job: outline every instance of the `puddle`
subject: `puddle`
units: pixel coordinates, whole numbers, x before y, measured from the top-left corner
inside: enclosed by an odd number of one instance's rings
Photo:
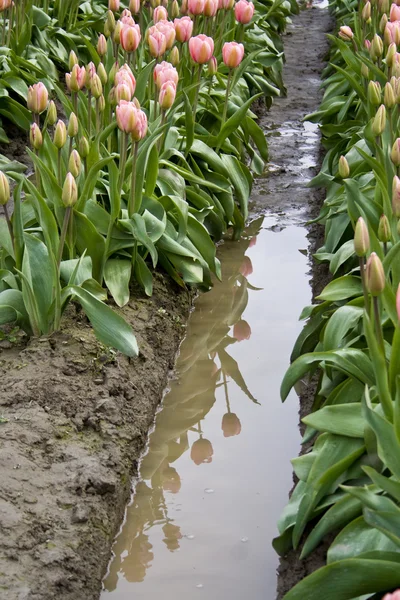
[[[113,548],[114,554],[100,600],[151,599],[161,597],[165,600],[202,597],[208,600],[275,598],[278,558],[270,545],[276,533],[276,523],[292,485],[291,457],[298,455],[300,440],[298,429],[298,400],[294,392],[283,406],[279,397],[279,388],[295,338],[301,329],[297,316],[311,298],[307,277],[308,266],[304,250],[308,245],[305,229],[291,224],[278,233],[279,219],[268,217],[253,222],[240,242],[227,242],[220,249],[223,280],[208,293],[200,296],[190,320],[177,364],[177,379],[172,382],[150,436],[148,450],[142,461],[135,493]]]

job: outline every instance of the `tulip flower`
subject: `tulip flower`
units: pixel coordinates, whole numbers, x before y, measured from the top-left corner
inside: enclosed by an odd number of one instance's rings
[[[78,120],[74,112],[70,114],[67,131],[69,137],[72,138],[76,137],[78,133],[79,126],[78,124]]]
[[[236,414],[229,412],[224,414],[222,419],[221,428],[223,432],[224,437],[230,437],[235,436],[240,434],[241,430],[241,423],[239,419]]]
[[[48,106],[47,115],[47,121],[48,125],[53,126],[57,121],[57,111],[56,106],[53,100],[51,100]]]
[[[396,104],[396,97],[392,86],[390,82],[387,82],[384,89],[384,104],[387,109],[391,110]]]
[[[84,66],[81,67],[77,64],[73,66],[70,74],[69,85],[69,89],[73,92],[77,92],[81,90],[85,86],[86,80],[86,70]]]
[[[184,16],[186,16],[188,12],[188,0],[182,0],[181,5],[180,14]]]
[[[212,445],[210,441],[204,438],[200,438],[194,442],[191,448],[191,453],[190,455],[193,462],[197,465],[205,463],[212,463],[213,449]]]
[[[174,27],[173,23],[166,20],[160,20],[155,25],[156,30],[163,34],[166,40],[166,49],[171,49],[175,41],[176,37],[175,27]]]
[[[383,600],[400,600],[400,589],[399,589],[395,591],[395,592],[387,594],[383,597]]]
[[[395,176],[393,179],[392,192],[392,207],[393,213],[396,218],[400,218],[400,181],[399,177]]]
[[[122,26],[128,23],[124,23],[124,24],[119,20],[116,24],[113,34],[113,40],[114,42],[117,46],[120,45],[120,38]]]
[[[352,29],[348,26],[341,26],[338,33],[339,37],[346,41],[350,41],[353,39],[354,35]]]
[[[99,77],[102,84],[102,85],[106,85],[108,78],[106,70],[102,62],[100,62],[97,69],[97,74]]]
[[[251,329],[249,324],[244,320],[240,320],[234,325],[233,332],[233,336],[237,341],[241,342],[241,341],[250,339],[251,335]]]
[[[117,12],[119,10],[120,4],[120,0],[109,0],[108,5],[108,9],[113,12]]]
[[[123,50],[129,53],[136,51],[139,45],[141,37],[140,29],[139,25],[135,24],[136,25],[124,25],[121,30],[120,39],[121,46]]]
[[[176,94],[176,84],[172,81],[168,81],[163,83],[160,89],[159,98],[159,104],[162,110],[168,110],[173,104],[175,100]]]
[[[78,150],[79,148],[79,154],[81,158],[85,159],[88,155],[90,150],[90,146],[88,141],[86,137],[82,136],[79,141]]]
[[[76,178],[78,177],[81,171],[81,159],[77,150],[73,149],[70,155],[70,156],[68,164],[68,171]]]
[[[106,19],[104,27],[104,34],[106,38],[111,36],[115,29],[116,24],[115,21],[115,17],[112,11],[108,10]]]
[[[204,8],[205,0],[188,0],[188,11],[195,16],[203,14]]]
[[[370,246],[370,240],[367,226],[363,218],[360,216],[355,226],[354,245],[355,251],[358,257],[365,257]]]
[[[170,11],[171,17],[173,19],[178,18],[180,13],[179,4],[177,0],[173,0]]]
[[[113,88],[114,96],[111,103],[119,104],[122,100],[126,101],[128,102],[132,100],[132,96],[130,87],[125,83],[119,83],[114,89]]]
[[[350,168],[347,159],[343,156],[342,155],[339,159],[339,166],[338,168],[339,172],[339,176],[343,179],[345,179],[349,177],[350,173]]]
[[[181,488],[181,482],[180,477],[175,468],[169,466],[162,471],[162,486],[164,490],[175,494],[179,492]]]
[[[136,114],[137,110],[134,104],[125,100],[121,100],[119,104],[116,108],[116,116],[117,124],[120,130],[128,134],[132,134],[135,128],[136,124]]]
[[[396,167],[400,167],[400,138],[397,138],[393,144],[390,156],[393,163]]]
[[[33,148],[37,151],[40,149],[43,143],[43,140],[41,131],[39,127],[36,123],[33,123],[30,128],[30,142]]]
[[[400,40],[400,24],[399,20],[394,22],[388,22],[385,27],[384,32],[384,42],[388,47],[392,42],[399,46]]]
[[[182,43],[189,41],[192,35],[193,29],[193,22],[191,18],[187,16],[181,18],[177,18],[174,20],[174,24],[176,35],[176,40]]]
[[[77,187],[75,179],[72,174],[68,172],[63,186],[62,193],[62,200],[63,204],[66,208],[74,205],[77,201]]]
[[[1,206],[5,206],[8,202],[10,198],[10,191],[9,182],[7,177],[1,170],[0,172],[0,204]]]
[[[153,15],[153,19],[154,23],[156,23],[162,20],[168,20],[168,13],[165,7],[161,6],[159,6],[154,9]]]
[[[218,0],[205,0],[204,4],[203,15],[210,18],[215,16],[218,10]]]
[[[27,103],[28,108],[34,115],[38,115],[45,111],[47,107],[48,101],[48,94],[47,90],[45,86],[41,81],[28,88],[28,92]]]
[[[122,24],[134,25],[135,23],[134,19],[133,19],[131,11],[128,9],[124,9],[122,13],[121,12],[120,20]]]
[[[372,131],[375,136],[378,137],[384,132],[386,125],[386,110],[384,105],[381,105],[378,110],[372,124]]]
[[[386,253],[387,247],[386,249],[387,242],[389,242],[391,238],[391,230],[390,226],[389,221],[386,215],[383,214],[380,219],[378,227],[378,238],[384,245],[384,251],[385,255]]]
[[[218,72],[218,65],[217,60],[215,56],[212,56],[208,63],[208,67],[207,65],[208,70],[208,74],[211,78],[212,77]]]
[[[169,57],[170,60],[172,65],[176,67],[179,64],[180,60],[179,50],[178,50],[177,46],[174,46],[171,51]]]
[[[147,117],[144,111],[136,107],[137,112],[136,119],[135,127],[132,133],[132,137],[133,141],[138,142],[146,136],[148,127]]]
[[[253,18],[254,12],[254,4],[245,0],[239,0],[235,5],[234,11],[235,13],[235,17],[238,22],[242,24],[246,24],[250,23],[251,19]]]
[[[154,27],[150,28],[148,35],[148,39],[147,39],[151,56],[154,58],[161,56],[165,53],[166,49],[167,42],[165,37],[163,33],[162,33]]]
[[[368,1],[367,1],[362,10],[362,19],[365,21],[369,21],[371,17],[371,3]]]
[[[381,87],[379,82],[374,81],[370,81],[368,85],[368,99],[371,104],[375,106],[379,106],[381,103]]]
[[[60,149],[65,145],[67,137],[67,132],[65,123],[61,120],[59,120],[56,126],[54,135],[53,142],[57,149]]]
[[[366,269],[366,275],[367,285],[368,289],[372,296],[376,297],[381,294],[385,287],[386,283],[385,275],[382,263],[380,259],[376,253],[372,252],[367,262]]]
[[[212,38],[202,34],[192,37],[189,41],[189,50],[192,60],[197,63],[202,65],[206,63],[210,60],[213,55],[214,51],[214,42]]]
[[[0,12],[2,12],[8,9],[12,6],[13,0],[0,0]]]
[[[166,61],[163,61],[155,66],[153,74],[154,80],[159,89],[165,82],[169,81],[173,81],[176,86],[178,84],[179,76],[177,71],[172,64]]]
[[[370,55],[372,60],[375,61],[382,56],[383,52],[383,42],[381,38],[378,34],[375,34],[371,43]]]
[[[107,42],[105,36],[102,34],[99,35],[97,46],[97,51],[100,57],[102,58],[106,55],[107,51]]]
[[[243,58],[244,54],[244,48],[243,44],[235,42],[227,42],[223,45],[222,52],[223,60],[226,66],[228,66],[230,69],[235,68],[240,64]]]
[[[140,1],[141,0],[130,0],[129,5],[129,9],[133,15],[139,13],[141,4]]]
[[[392,22],[399,21],[400,19],[400,7],[398,6],[394,3],[392,3],[390,10],[390,21]]]

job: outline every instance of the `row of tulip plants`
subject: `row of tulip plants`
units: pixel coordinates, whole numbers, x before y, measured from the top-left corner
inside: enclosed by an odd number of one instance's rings
[[[29,335],[47,335],[59,329],[63,312],[71,299],[81,304],[100,341],[134,357],[138,352],[135,336],[125,321],[104,302],[110,296],[119,308],[129,303],[132,280],[138,283],[149,297],[152,293],[152,271],[158,264],[180,285],[211,286],[211,275],[221,276],[215,244],[230,227],[239,236],[247,217],[247,205],[254,173],[262,173],[268,154],[267,144],[250,106],[262,95],[279,94],[282,57],[279,35],[293,8],[288,2],[270,1],[255,6],[247,1],[194,0],[148,5],[132,0],[126,9],[116,0],[103,7],[102,32],[81,30],[82,44],[70,52],[64,86],[49,77],[26,88],[30,146],[27,150],[34,167],[34,176],[27,177],[15,169],[15,163],[3,164],[0,174],[0,200],[6,219],[0,219],[0,324],[15,322]],[[24,6],[23,13],[50,14],[52,21],[59,19],[70,27],[92,24],[88,16],[100,8],[87,2],[61,17],[62,6]],[[23,27],[17,7],[12,4],[3,10],[4,39],[13,41],[13,28]],[[12,216],[8,207],[10,199],[10,178],[14,180]]]
[[[310,450],[292,461],[298,482],[278,524],[280,535],[274,541],[275,549],[283,555],[291,548],[301,550],[301,560],[316,552],[326,536],[334,536],[326,557],[327,564],[302,580],[285,595],[285,600],[325,598],[335,600],[396,599],[400,594],[400,557],[400,193],[400,52],[400,7],[385,0],[363,2],[334,0],[330,6],[338,22],[338,36],[330,36],[332,46],[329,63],[324,72],[324,97],[319,110],[306,118],[320,125],[326,153],[321,170],[311,184],[326,187],[327,194],[318,221],[325,225],[325,241],[315,256],[317,260],[328,264],[332,278],[317,298],[319,302],[305,309],[301,317],[307,321],[294,347],[289,368],[282,383],[281,394],[284,401],[292,387],[307,376],[317,377],[317,388],[311,413],[302,420],[306,427],[303,442],[310,444]]]

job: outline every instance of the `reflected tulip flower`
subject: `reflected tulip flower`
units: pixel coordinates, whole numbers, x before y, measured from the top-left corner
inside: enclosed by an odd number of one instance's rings
[[[236,4],[234,10],[236,19],[239,23],[244,24],[248,24],[251,20],[254,14],[254,4],[245,0],[240,0]]]
[[[255,246],[257,242],[257,236],[253,236],[250,241],[249,244],[249,248]]]
[[[193,443],[191,450],[191,458],[196,465],[199,465],[203,463],[212,463],[213,449],[212,445],[210,441],[204,438],[201,438]]]
[[[236,340],[240,342],[241,341],[250,339],[251,335],[251,329],[249,324],[244,320],[240,320],[234,325],[233,332],[233,336]]]
[[[221,428],[223,432],[224,437],[230,437],[235,436],[240,434],[241,430],[241,423],[239,419],[236,414],[228,412],[228,413],[224,414],[222,421]]]
[[[243,262],[242,263],[239,269],[240,273],[245,277],[247,277],[253,273],[253,268],[251,260],[248,256],[244,256]]]
[[[169,492],[175,494],[179,492],[181,488],[181,481],[180,477],[178,473],[174,467],[168,466],[162,473],[162,486],[164,490]]]
[[[179,526],[173,524],[169,522],[162,527],[165,537],[163,540],[169,550],[172,551],[179,549],[179,540],[183,537]]]

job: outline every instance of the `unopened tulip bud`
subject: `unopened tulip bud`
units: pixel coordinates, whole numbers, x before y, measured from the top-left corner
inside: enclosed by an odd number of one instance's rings
[[[177,66],[178,65],[180,60],[179,51],[177,47],[178,46],[174,46],[171,51],[169,57],[169,59],[171,63],[173,66]]]
[[[41,82],[29,87],[28,91],[27,104],[28,108],[32,113],[36,114],[40,114],[46,110],[48,102],[48,93],[45,85]]]
[[[393,41],[389,46],[386,56],[386,63],[388,67],[392,67],[393,65],[393,60],[395,55],[397,51],[397,47],[395,43]]]
[[[366,269],[366,277],[367,287],[372,296],[376,296],[380,295],[384,289],[386,284],[385,276],[383,266],[381,260],[375,252],[372,252],[367,262]]]
[[[389,13],[389,11],[390,5],[389,0],[382,0],[380,3],[380,12],[386,14],[384,13]]]
[[[78,58],[76,54],[73,50],[71,50],[69,56],[69,70],[72,71],[74,65],[79,63]]]
[[[79,141],[78,149],[79,151],[79,155],[84,159],[88,156],[90,149],[89,143],[86,137],[82,136]]]
[[[186,16],[188,13],[188,0],[182,0],[181,4],[180,13],[182,16]]]
[[[383,42],[381,37],[377,34],[375,34],[372,41],[371,46],[371,56],[372,60],[376,60],[376,59],[381,57],[383,53]]]
[[[391,230],[390,226],[389,221],[386,215],[383,214],[380,219],[378,229],[378,238],[381,242],[386,243],[390,241],[391,237]]]
[[[52,126],[56,123],[57,119],[57,111],[56,106],[53,100],[51,100],[48,107],[47,114],[47,121],[48,125]]]
[[[393,88],[389,82],[387,82],[384,89],[384,103],[387,109],[391,109],[395,106],[396,102],[396,99]]]
[[[31,125],[30,130],[30,142],[32,146],[35,150],[39,150],[43,144],[43,140],[41,131],[39,127],[36,123],[35,123]]]
[[[343,26],[341,27],[340,27],[338,35],[339,35],[339,37],[346,41],[351,41],[353,38],[354,37],[352,29],[348,26]]]
[[[106,20],[104,25],[104,29],[103,30],[105,38],[107,39],[112,36],[112,32],[109,27],[108,21]]]
[[[97,73],[99,77],[102,84],[102,85],[106,85],[108,78],[105,68],[103,64],[104,63],[99,63],[97,70]]]
[[[72,174],[74,178],[78,177],[81,171],[81,159],[79,154],[77,150],[73,149],[71,153],[68,164],[68,171]]]
[[[179,5],[177,0],[173,0],[172,4],[171,5],[171,18],[173,19],[178,18],[180,14],[180,10]]]
[[[121,23],[119,20],[116,24],[113,34],[113,39],[115,44],[119,45],[120,44],[121,32]]]
[[[400,138],[397,138],[393,144],[390,156],[393,163],[396,167],[400,167]]]
[[[2,206],[6,205],[10,198],[10,191],[9,182],[7,177],[1,170],[0,173],[0,205]]]
[[[396,218],[400,218],[400,181],[399,177],[395,176],[393,180],[392,191],[392,207],[393,213]]]
[[[368,1],[367,1],[363,8],[362,13],[362,18],[364,21],[368,21],[371,17],[371,3]]]
[[[215,56],[212,56],[208,63],[208,74],[211,78],[212,77],[217,74],[218,69],[218,65],[217,60]]]
[[[350,173],[350,168],[347,160],[344,156],[340,156],[339,161],[338,172],[339,170],[339,176],[343,179],[345,179],[349,177]]]
[[[109,0],[108,5],[109,11],[116,12],[119,10],[120,4],[120,0]]]
[[[101,95],[98,100],[98,108],[100,112],[104,112],[105,108],[105,100],[104,95]]]
[[[63,204],[66,208],[74,206],[76,204],[78,195],[76,181],[74,177],[71,172],[68,172],[63,186],[62,193],[62,200]]]
[[[132,101],[132,102],[138,110],[139,109],[141,108],[140,103],[137,98],[133,98]]]
[[[140,9],[140,4],[141,6],[140,0],[130,0],[129,5],[129,9],[132,14],[136,14],[139,13]]]
[[[55,130],[53,141],[56,148],[60,149],[65,145],[67,137],[67,132],[65,124],[61,119],[57,123]]]
[[[371,104],[375,106],[379,106],[381,103],[381,87],[379,83],[379,82],[374,81],[370,81],[368,85],[368,99]]]
[[[100,78],[97,74],[95,74],[92,80],[91,85],[91,92],[94,98],[98,98],[102,95],[103,91],[102,84]]]
[[[361,66],[361,74],[363,78],[368,79],[369,79],[369,68],[363,63]]]
[[[372,129],[373,133],[376,137],[381,135],[384,131],[386,126],[386,109],[384,105],[381,105],[378,110],[372,124]]]
[[[173,104],[175,100],[176,94],[176,85],[172,81],[168,81],[161,86],[159,96],[159,103],[162,110],[168,110]]]
[[[78,133],[79,126],[78,124],[78,120],[74,112],[70,114],[67,131],[69,137],[72,138],[76,137]]]
[[[107,42],[105,36],[102,34],[100,34],[97,45],[97,51],[100,57],[102,57],[106,55],[107,51]]]
[[[105,25],[105,29],[107,27],[108,32],[109,30],[109,35],[110,35],[114,32],[116,24],[115,19],[113,12],[109,10],[107,14]],[[105,33],[106,37],[107,35],[106,30]]]
[[[379,29],[380,33],[384,35],[384,39],[386,39],[385,35],[386,27],[386,26],[388,22],[388,18],[386,14],[383,14],[380,20],[379,25]]]
[[[368,228],[363,218],[361,216],[356,223],[354,238],[354,248],[356,253],[358,257],[365,257],[370,246],[370,240],[369,235]]]

